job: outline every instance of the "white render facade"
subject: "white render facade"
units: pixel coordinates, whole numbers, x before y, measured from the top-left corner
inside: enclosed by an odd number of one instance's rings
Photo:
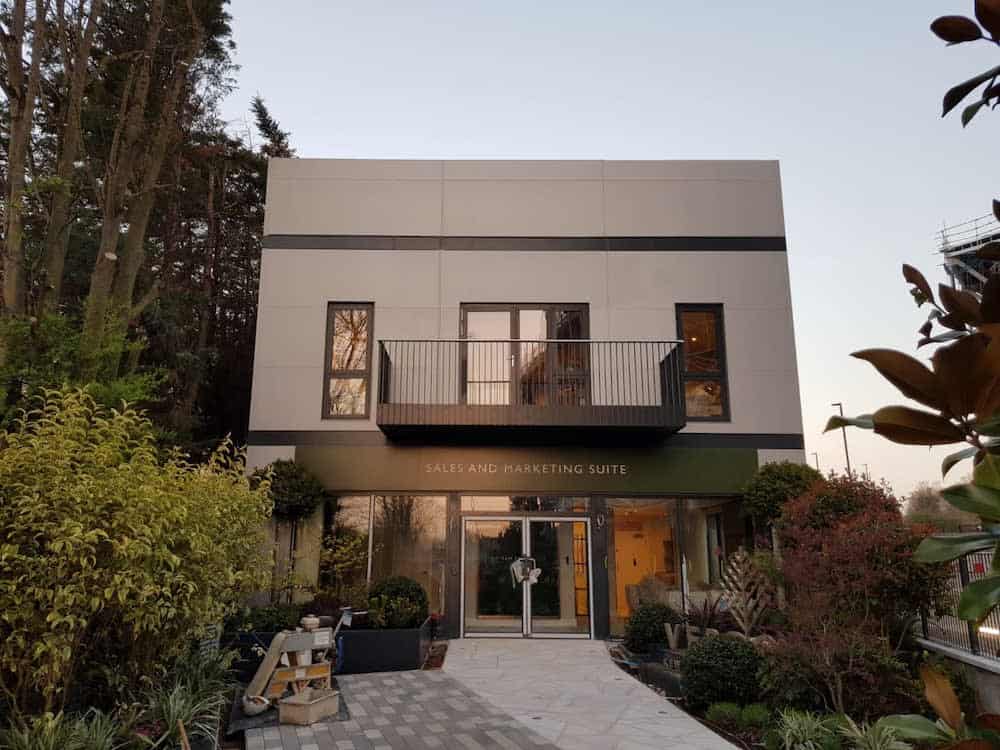
[[[588,521],[571,535],[586,539],[588,576],[598,569],[588,561],[615,552],[613,502],[669,501],[671,521],[655,532],[676,548],[674,561],[649,561],[643,578],[615,589],[614,580],[587,584],[586,636],[606,635],[644,580],[678,591],[694,582],[693,563],[704,557],[704,584],[710,586],[712,550],[679,549],[705,526],[700,517],[685,527],[681,515],[728,504],[717,531],[723,551],[738,525],[738,489],[757,465],[773,460],[803,460],[802,425],[779,171],[775,161],[428,161],[277,159],[270,162],[251,407],[249,463],[256,467],[283,457],[304,462],[335,494],[369,498],[369,517],[376,516],[375,497],[439,496],[450,514],[472,519],[479,495],[588,497],[588,506],[554,503],[567,510],[559,549],[570,543],[571,526]],[[388,355],[379,360],[380,341],[450,342],[429,358],[437,381],[459,368],[477,309],[496,317],[506,306],[521,323],[502,350],[514,362],[533,310],[550,306],[583,311],[584,329],[573,338],[603,342],[686,342],[687,360],[679,345],[680,399],[692,411],[693,336],[686,336],[682,314],[715,314],[712,390],[722,388],[720,404],[708,419],[682,415],[667,429],[635,433],[568,416],[555,432],[531,420],[496,431],[476,422],[449,431],[450,414],[424,435],[418,418],[407,417],[405,440],[380,401],[394,402],[401,380],[424,365],[392,361],[394,381],[388,384]],[[330,413],[332,310],[364,305],[370,352],[363,404],[348,414]],[[470,635],[485,623],[467,618],[473,582],[463,556],[478,533],[461,529],[439,549],[442,582],[430,582],[453,634]],[[615,381],[601,380],[602,360],[622,350],[609,343],[585,346],[583,384],[571,396],[575,405],[604,406],[614,401]],[[626,477],[609,476],[575,485],[570,477],[502,477],[510,465],[594,466],[625,465]],[[471,403],[470,364],[446,382],[423,404]],[[512,383],[508,402],[508,373],[490,376],[493,413],[524,402],[525,386]],[[674,377],[654,368],[647,374],[655,401]],[[520,634],[533,635],[530,591],[522,598]],[[500,522],[523,522],[526,556],[531,519],[512,507]],[[480,486],[470,467],[495,465],[499,476]],[[648,395],[623,394],[617,400],[626,405],[653,405]],[[550,395],[530,402],[538,415],[555,402]],[[570,606],[568,583],[559,594],[562,610]],[[378,562],[369,561],[367,575],[377,577]],[[443,475],[429,466],[459,466]]]

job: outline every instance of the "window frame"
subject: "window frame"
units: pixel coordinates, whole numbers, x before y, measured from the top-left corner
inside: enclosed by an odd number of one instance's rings
[[[686,346],[683,324],[683,314],[689,312],[709,312],[714,315],[716,327],[716,337],[720,370],[716,371],[688,373],[686,367],[686,353],[682,352],[680,372],[681,387],[686,421],[691,422],[731,422],[730,388],[728,376],[728,363],[726,349],[724,306],[720,303],[677,303],[675,307],[677,338],[685,342],[682,346]],[[718,416],[693,416],[687,413],[686,384],[689,381],[708,380],[720,383],[722,390],[721,398],[722,414]]]
[[[374,386],[372,368],[374,337],[374,317],[375,307],[374,302],[339,302],[329,301],[327,305],[325,333],[325,357],[323,369],[324,374],[321,418],[325,420],[369,420],[371,415],[371,393]],[[367,311],[367,341],[365,365],[364,369],[345,370],[333,368],[333,338],[336,313],[342,310],[361,310]],[[364,412],[360,414],[339,414],[335,415],[330,413],[330,396],[329,385],[333,378],[348,379],[362,379],[366,382]]]

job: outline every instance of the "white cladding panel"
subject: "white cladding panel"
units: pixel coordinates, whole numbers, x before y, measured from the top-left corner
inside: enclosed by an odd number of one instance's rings
[[[644,252],[390,251],[269,249],[264,251],[251,416],[251,430],[375,430],[374,403],[370,420],[323,420],[321,414],[326,306],[329,301],[375,302],[374,340],[457,338],[460,304],[472,302],[556,302],[589,304],[592,339],[676,339],[675,303],[719,303],[723,304],[732,421],[690,423],[687,431],[725,433],[800,433],[802,428],[786,257],[782,252]]]
[[[778,164],[774,161],[603,162],[595,161],[434,161],[272,159],[269,167],[265,234],[476,236],[784,236]]]

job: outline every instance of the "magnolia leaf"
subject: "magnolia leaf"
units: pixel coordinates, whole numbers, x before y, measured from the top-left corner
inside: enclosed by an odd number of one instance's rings
[[[965,331],[949,331],[944,333],[922,339],[918,343],[918,348],[931,343],[942,343],[967,337]]]
[[[934,373],[918,360],[903,353],[887,349],[870,349],[854,352],[852,356],[870,363],[905,396],[933,408],[940,409],[941,405],[940,393]]]
[[[1000,276],[991,275],[984,286],[981,294],[980,315],[983,322],[989,324],[996,323],[1000,323]],[[1000,243],[989,243],[995,246],[998,256],[1000,260]]]
[[[831,416],[828,421],[824,429],[824,433],[833,430],[849,426],[858,427],[864,429],[873,429],[874,425],[871,414],[864,414],[854,418],[849,418],[838,415]]]
[[[995,38],[1000,36],[1000,0],[976,0],[975,5],[975,14],[979,24]]]
[[[914,445],[941,445],[964,441],[964,433],[944,417],[903,406],[890,406],[881,408],[872,415],[875,432],[896,443]]]
[[[979,622],[995,607],[1000,605],[1000,574],[992,573],[986,577],[968,584],[962,593],[957,609],[957,616],[961,619],[972,622]]]
[[[949,471],[957,464],[964,460],[975,456],[979,449],[975,446],[971,446],[950,454],[943,459],[941,467],[942,477],[946,476]]]
[[[959,319],[969,323],[977,323],[981,321],[980,302],[975,295],[968,291],[956,289],[944,284],[939,284],[939,296],[944,307]]]
[[[974,429],[981,435],[994,436],[1000,436],[1000,416],[994,416],[982,422],[978,422],[974,425]]]
[[[933,327],[932,322],[928,319],[918,330],[921,336],[925,338],[929,336],[931,332]]]
[[[994,199],[992,202],[992,210],[995,218],[1000,222],[1000,200]]]
[[[924,691],[928,702],[942,720],[954,730],[958,731],[963,723],[961,706],[948,678],[942,673],[925,664],[920,669],[920,675],[924,685]]]
[[[948,487],[941,490],[941,495],[945,500],[958,509],[971,513],[991,521],[1000,521],[1000,490],[991,487],[981,486],[974,484],[962,484]]]
[[[951,44],[973,41],[982,38],[982,32],[977,23],[967,17],[951,15],[938,18],[931,24],[930,28],[933,33],[943,40]]]
[[[935,299],[930,286],[921,272],[908,264],[904,264],[902,267],[903,278],[909,283],[915,286],[921,293],[926,300],[933,303]]]
[[[976,717],[976,727],[980,729],[986,729],[1000,731],[1000,715],[994,714],[981,714]]]
[[[946,346],[938,348],[932,358],[933,369],[942,394],[943,410],[957,417],[964,417],[990,402],[994,377],[989,366],[986,354],[990,339],[984,335],[976,333],[965,336]]]
[[[964,108],[960,117],[962,126],[965,127],[969,124],[981,108],[987,104],[987,99],[984,91],[984,98]]]
[[[913,560],[922,563],[939,563],[951,561],[970,553],[988,550],[994,546],[996,539],[993,535],[983,532],[977,532],[943,536],[934,536],[923,539],[914,553]]]
[[[991,439],[990,449],[975,466],[973,472],[973,482],[976,486],[1000,490],[1000,458],[995,453],[996,448],[995,444]]]
[[[942,116],[946,115],[966,97],[970,93],[979,86],[1000,73],[1000,66],[982,73],[968,80],[949,89],[944,96],[943,101],[943,109]]]
[[[934,722],[923,716],[911,714],[907,715],[895,715],[883,717],[879,723],[894,730],[899,739],[926,742],[944,742],[950,739],[948,734]]]
[[[993,261],[1000,261],[1000,242],[993,241],[985,244],[978,248],[976,252],[976,255],[979,259]]]

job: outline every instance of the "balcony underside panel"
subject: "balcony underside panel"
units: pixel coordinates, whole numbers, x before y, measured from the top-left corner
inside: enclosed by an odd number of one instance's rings
[[[655,406],[549,406],[543,407],[434,404],[429,405],[409,404],[379,404],[377,412],[377,424],[388,435],[412,435],[484,430],[523,433],[535,431],[570,431],[575,430],[664,434],[676,432],[684,426],[684,419],[671,410]]]

